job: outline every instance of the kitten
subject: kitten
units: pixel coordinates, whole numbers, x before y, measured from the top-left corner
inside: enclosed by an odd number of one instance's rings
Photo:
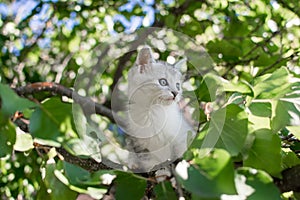
[[[155,60],[150,47],[146,46],[139,51],[135,65],[128,71],[128,91],[129,107],[127,115],[128,121],[128,127],[126,131],[130,136],[127,139],[127,148],[131,152],[129,158],[129,168],[137,170],[150,171],[155,166],[168,161],[172,161],[182,156],[187,149],[190,142],[188,138],[193,138],[195,133],[191,125],[185,119],[179,107],[178,103],[181,97],[182,91],[181,83],[182,75],[178,69],[187,61],[184,58],[174,65],[171,65],[164,62]]]

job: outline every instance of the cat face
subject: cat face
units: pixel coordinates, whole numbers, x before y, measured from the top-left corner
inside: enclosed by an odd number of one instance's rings
[[[157,99],[155,100],[159,103],[164,104],[170,104],[175,101],[177,103],[180,99],[182,91],[181,88],[181,73],[174,68],[174,66],[169,65],[165,63],[156,63],[151,66],[149,70],[152,70],[152,81],[150,80],[148,81],[152,82],[154,87],[153,92],[157,95]]]
[[[136,65],[129,72],[128,78],[129,82],[129,95],[138,99],[144,99],[144,102],[148,100],[159,104],[168,105],[174,102],[178,102],[180,99],[182,91],[181,86],[181,82],[182,76],[178,68],[177,64],[173,65],[168,64],[164,62],[159,61],[155,61],[153,58],[151,49],[148,47],[144,47],[139,53],[137,58]],[[181,61],[178,62],[182,65],[184,63]]]

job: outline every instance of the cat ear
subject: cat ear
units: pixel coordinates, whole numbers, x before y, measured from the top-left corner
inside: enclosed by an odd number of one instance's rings
[[[184,58],[180,60],[174,65],[174,69],[175,67],[178,71],[179,70],[185,67],[186,65],[187,60],[188,59]]]
[[[144,46],[139,52],[137,57],[136,64],[139,65],[144,65],[155,62],[151,48],[148,46]]]

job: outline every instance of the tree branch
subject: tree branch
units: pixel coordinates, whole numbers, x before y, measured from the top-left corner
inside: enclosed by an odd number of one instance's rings
[[[300,53],[300,51],[296,51],[298,52],[295,52],[289,56],[285,57],[281,57],[274,62],[274,63],[269,66],[266,67],[260,72],[256,75],[257,77],[262,75],[273,68],[273,67],[277,66],[280,62],[284,61],[288,61],[294,59],[296,56],[296,58],[299,57]]]
[[[63,148],[61,146],[60,148],[56,148],[56,151],[63,156],[63,158],[66,162],[79,166],[84,169],[90,172],[95,172],[99,170],[108,170],[113,168],[109,167],[102,162],[99,163],[94,160],[95,159],[89,158],[85,159],[71,154]]]
[[[62,147],[59,147],[55,150],[62,156],[59,156],[59,158],[65,161],[75,165],[79,166],[84,169],[85,169],[90,172],[94,172],[99,170],[103,170],[116,169],[120,170],[123,169],[123,165],[116,163],[113,162],[105,158],[102,158],[102,162],[98,162],[91,158],[82,158],[78,156],[74,155],[70,153]],[[16,112],[13,118],[13,122],[22,130],[27,133],[29,133],[29,120],[25,119],[24,119],[22,114],[18,112]],[[50,146],[42,145],[37,143],[33,143],[38,153],[40,149],[45,150],[45,148],[53,148]]]
[[[288,9],[289,10],[299,17],[300,17],[300,9],[299,9],[300,7],[298,6],[291,6],[288,1],[278,0],[276,1],[283,6],[283,7]]]
[[[25,96],[41,92],[45,92],[45,91],[53,93],[61,96],[65,96],[72,99],[81,106],[86,113],[86,114],[90,114],[94,112],[93,111],[97,114],[107,117],[111,122],[115,122],[113,115],[111,110],[106,107],[91,100],[90,98],[84,97],[80,95],[76,92],[69,88],[67,88],[59,84],[51,82],[38,82],[36,83],[28,84],[28,85],[21,87],[15,88],[16,93],[21,96]]]
[[[275,183],[282,193],[285,192],[292,191],[296,192],[300,192],[300,165],[298,165],[291,168],[287,169],[282,172],[282,179],[275,179],[274,181]]]
[[[228,66],[228,67],[225,72],[222,76],[222,77],[226,77],[230,71],[234,69],[235,68],[237,64],[243,64],[241,65],[247,64],[254,60],[258,59],[261,56],[259,55],[255,55],[252,57],[250,57],[257,49],[263,47],[268,43],[275,37],[282,32],[281,31],[280,29],[279,31],[273,32],[272,32],[271,36],[267,38],[263,41],[259,43],[255,43],[257,44],[253,47],[246,53],[237,61],[232,63],[228,63],[224,66]]]
[[[26,16],[26,17],[22,19],[22,21],[18,23],[18,28],[21,29],[24,27],[28,26],[28,24],[30,20],[32,17],[40,12],[42,7],[44,3],[45,2],[40,1],[31,11],[31,13]]]

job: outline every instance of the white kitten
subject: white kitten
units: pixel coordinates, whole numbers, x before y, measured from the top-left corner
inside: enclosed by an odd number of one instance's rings
[[[178,69],[187,61],[185,59],[181,60],[173,66],[164,62],[154,60],[150,46],[146,46],[139,51],[135,66],[130,69],[128,75],[128,92],[129,106],[127,115],[128,119],[128,127],[126,131],[130,136],[127,140],[127,148],[132,152],[129,158],[129,168],[146,171],[150,171],[153,167],[167,161],[172,161],[182,156],[187,149],[190,142],[187,138],[193,138],[195,133],[191,125],[185,119],[179,107],[178,103],[181,97],[182,92],[181,83],[182,75]]]

